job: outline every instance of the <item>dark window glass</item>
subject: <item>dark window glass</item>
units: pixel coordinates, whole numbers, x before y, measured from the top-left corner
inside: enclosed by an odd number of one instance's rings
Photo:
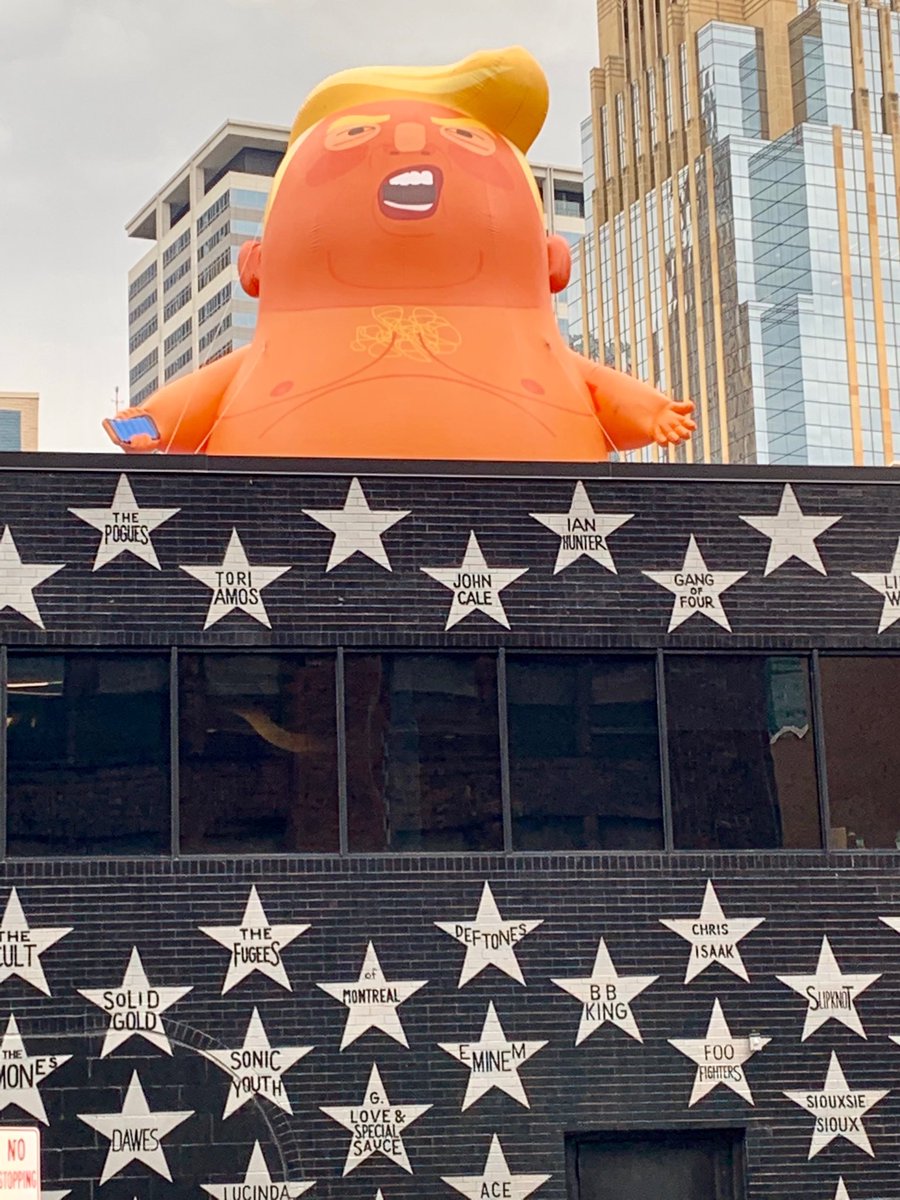
[[[830,845],[834,848],[900,848],[900,790],[897,785],[900,758],[900,657],[821,657],[820,664],[830,814]]]
[[[507,661],[509,742],[514,847],[520,849],[659,849],[664,843],[660,782],[654,660],[583,657],[522,657],[510,655]]]
[[[8,836],[11,855],[167,853],[170,847],[169,746],[169,680],[168,657],[119,654],[24,655],[9,653],[8,716]]]
[[[674,845],[685,849],[719,849],[816,848],[821,842],[807,660],[797,657],[674,655],[666,658],[665,671]]]
[[[182,850],[189,853],[300,852],[338,850],[335,660],[329,655],[215,654],[181,654],[179,658],[180,790],[180,825]]]
[[[350,850],[459,851],[502,848],[496,660],[494,656],[456,655],[347,655],[346,686],[349,825]]]

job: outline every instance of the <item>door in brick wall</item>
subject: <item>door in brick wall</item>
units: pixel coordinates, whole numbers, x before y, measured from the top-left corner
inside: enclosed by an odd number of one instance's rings
[[[744,1200],[743,1135],[741,1131],[698,1131],[642,1133],[613,1133],[572,1140],[569,1150],[570,1197],[574,1200]]]

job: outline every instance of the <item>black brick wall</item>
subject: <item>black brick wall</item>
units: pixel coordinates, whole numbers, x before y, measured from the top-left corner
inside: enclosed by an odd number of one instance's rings
[[[28,1053],[70,1053],[73,1057],[41,1086],[51,1124],[45,1134],[47,1187],[72,1187],[73,1197],[196,1196],[200,1183],[242,1180],[254,1138],[265,1146],[274,1177],[279,1153],[291,1177],[318,1181],[313,1196],[371,1200],[380,1186],[387,1200],[453,1195],[440,1176],[480,1174],[492,1133],[498,1133],[513,1172],[553,1174],[539,1194],[554,1200],[566,1197],[564,1134],[613,1128],[746,1127],[751,1200],[832,1199],[839,1174],[854,1198],[897,1197],[900,1148],[900,1049],[887,1039],[900,1031],[900,937],[877,918],[900,913],[897,856],[654,856],[522,858],[57,864],[7,867],[32,926],[72,924],[73,932],[42,955],[52,998],[15,979],[3,984],[5,1006],[15,1013]],[[107,1144],[77,1120],[78,1112],[118,1112],[132,1069],[138,1070],[152,1109],[197,1111],[164,1141],[174,1185],[136,1164],[98,1189]],[[76,994],[77,988],[119,985],[132,945],[138,945],[151,984],[194,987],[164,1018],[175,1051],[170,1059],[136,1038],[99,1060],[106,1017]],[[254,1005],[258,1004],[271,1044],[316,1047],[284,1075],[293,1118],[258,1100],[222,1121],[228,1079],[196,1049],[240,1046]],[[414,1175],[376,1156],[341,1179],[350,1137],[318,1107],[360,1103],[372,1063],[377,1061],[391,1102],[434,1105],[404,1136]],[[283,952],[292,993],[256,973],[221,996],[228,955],[197,926],[239,923],[251,884],[256,884],[270,922],[310,922],[311,928]],[[314,984],[355,978],[370,939],[389,979],[428,979],[428,985],[399,1007],[409,1050],[374,1030],[340,1053],[346,1010]],[[531,1109],[495,1090],[461,1113],[468,1072],[436,1043],[478,1040],[489,1000],[493,1001],[508,1037],[549,1042],[520,1071]],[[782,1095],[784,1090],[822,1089],[831,1051],[836,1050],[851,1088],[895,1089],[864,1118],[875,1158],[839,1139],[807,1163],[814,1119]],[[516,947],[526,987],[491,967],[461,989],[456,987],[465,950],[432,922],[473,918],[486,879],[504,918],[542,918],[544,923]],[[608,1024],[574,1047],[581,1006],[549,980],[589,973],[600,935],[604,937],[620,975],[660,975],[632,1004],[644,1044]],[[806,1003],[773,976],[812,972],[825,932],[843,970],[883,974],[857,1003],[867,1040],[832,1021],[800,1045]],[[703,1036],[717,996],[734,1035],[773,1038],[745,1067],[755,1107],[722,1086],[688,1109],[695,1068],[666,1039]],[[726,916],[766,918],[740,945],[750,983],[715,965],[685,986],[689,944],[660,924],[660,918],[697,915],[707,878],[713,879]]]
[[[541,475],[522,475],[513,468],[453,466],[460,474],[360,463],[307,472],[226,469],[214,460],[169,460],[48,456],[7,456],[31,468],[0,470],[0,522],[10,527],[23,561],[67,564],[36,590],[46,632],[5,611],[0,631],[8,643],[275,645],[434,645],[807,647],[900,645],[900,622],[877,635],[882,599],[851,572],[889,572],[900,532],[900,479],[889,471],[738,471],[724,477],[721,468],[579,466]],[[292,570],[264,590],[272,631],[243,614],[233,614],[203,632],[211,592],[178,565],[221,563],[232,528],[237,528],[251,564],[292,564]],[[152,534],[162,571],[125,554],[93,572],[99,533],[67,510],[109,506],[120,471],[126,470],[140,506],[182,509]],[[352,476],[359,477],[372,508],[412,511],[383,538],[394,570],[388,572],[358,553],[329,573],[324,572],[333,536],[301,510],[341,508]],[[452,594],[420,569],[460,565],[470,529],[475,531],[489,566],[529,568],[502,593],[510,631],[477,612],[444,633]],[[608,539],[617,567],[616,575],[584,557],[554,576],[559,538],[530,517],[531,512],[566,512],[577,480],[584,480],[597,511],[636,514]],[[691,533],[712,570],[748,572],[722,595],[733,633],[729,634],[699,615],[667,635],[674,597],[642,572],[680,569]],[[769,540],[739,519],[741,514],[775,514],[786,479],[791,481],[804,514],[841,514],[841,520],[816,540],[828,575],[793,560],[764,578]]]
[[[538,1197],[566,1197],[564,1135],[614,1128],[746,1127],[750,1200],[831,1199],[842,1174],[852,1200],[900,1199],[900,1049],[888,1037],[900,1033],[900,937],[878,919],[900,915],[900,854],[797,854],[538,856],[23,862],[0,864],[3,904],[14,884],[31,927],[72,926],[73,932],[42,954],[50,997],[14,977],[0,984],[0,1032],[14,1012],[28,1053],[73,1055],[40,1088],[50,1123],[44,1134],[46,1189],[70,1188],[74,1200],[198,1196],[202,1184],[242,1180],[254,1139],[263,1143],[273,1177],[316,1180],[313,1197],[362,1200],[452,1196],[441,1175],[480,1175],[492,1133],[498,1133],[513,1173],[552,1174]],[[23,561],[68,564],[35,590],[46,630],[5,609],[0,634],[8,645],[433,645],[897,648],[900,623],[877,635],[882,599],[850,573],[889,570],[900,531],[900,495],[891,472],[750,472],[613,466],[553,470],[325,464],[305,473],[254,464],[11,456],[0,474],[0,524],[10,525]],[[133,1069],[139,1072],[151,1109],[196,1111],[163,1142],[173,1184],[135,1163],[100,1187],[107,1142],[77,1119],[80,1113],[118,1112]],[[120,985],[131,946],[138,946],[151,984],[193,987],[163,1018],[175,1052],[169,1057],[137,1038],[100,1059],[106,1017],[76,990]],[[240,1045],[256,1004],[272,1044],[316,1047],[284,1076],[293,1117],[261,1100],[222,1120],[228,1078],[197,1050]],[[392,1102],[434,1105],[404,1136],[413,1176],[377,1156],[341,1178],[350,1137],[318,1107],[358,1104],[376,1061]],[[389,980],[427,979],[429,984],[399,1008],[410,1049],[372,1030],[341,1053],[346,1010],[314,984],[355,978],[371,939]],[[312,923],[283,953],[291,992],[256,974],[221,995],[228,954],[197,927],[239,923],[251,885],[256,884],[270,923]],[[220,561],[232,526],[237,526],[252,563],[295,565],[264,593],[272,630],[237,612],[203,632],[210,592],[176,566]],[[549,1043],[520,1069],[530,1108],[495,1090],[461,1113],[468,1072],[437,1045],[477,1039],[491,1000],[509,1037]],[[462,988],[457,987],[464,950],[433,922],[473,918],[486,880],[504,916],[544,920],[516,949],[527,987],[490,968]],[[141,505],[182,508],[153,535],[162,571],[127,556],[91,571],[99,535],[67,509],[106,506],[124,468]],[[689,1109],[695,1067],[666,1040],[703,1035],[716,996],[736,1037],[756,1032],[773,1040],[746,1065],[754,1107],[722,1086]],[[580,1005],[549,980],[589,973],[601,935],[620,974],[660,976],[633,1004],[643,1044],[607,1023],[576,1049]],[[852,1088],[892,1089],[864,1119],[875,1158],[839,1139],[807,1162],[814,1119],[782,1095],[785,1090],[820,1090],[834,1049]],[[339,508],[355,474],[374,508],[412,509],[413,515],[386,534],[391,574],[358,555],[326,575],[331,534],[300,514],[303,508]],[[882,974],[857,1002],[866,1039],[832,1020],[801,1044],[806,1004],[774,976],[813,972],[825,933],[844,972]],[[740,945],[749,984],[716,965],[685,986],[689,946],[659,920],[698,915],[707,879],[713,880],[726,916],[766,918]],[[491,565],[530,569],[503,593],[510,631],[476,613],[445,634],[451,594],[419,569],[459,564],[471,528]],[[579,477],[598,510],[636,515],[610,538],[618,575],[584,559],[553,576],[558,539],[528,513],[566,510]],[[804,512],[840,514],[843,519],[818,539],[827,577],[794,561],[763,578],[768,542],[737,517],[774,512],[788,477]],[[697,616],[667,635],[673,597],[640,571],[677,569],[692,533],[712,569],[748,572],[722,596],[733,634]],[[0,1113],[4,1125],[24,1118],[12,1105]]]

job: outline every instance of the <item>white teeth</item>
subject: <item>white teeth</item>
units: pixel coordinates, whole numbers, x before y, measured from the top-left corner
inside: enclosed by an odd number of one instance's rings
[[[419,171],[411,170],[402,173],[388,179],[389,185],[396,186],[433,185],[434,181],[433,171],[429,170],[423,170]]]
[[[431,211],[435,206],[432,204],[410,204],[398,203],[387,200],[384,201],[385,206],[393,209],[406,211],[425,212]]]

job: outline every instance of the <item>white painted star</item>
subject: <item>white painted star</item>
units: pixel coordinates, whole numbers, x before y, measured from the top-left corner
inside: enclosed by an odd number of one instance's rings
[[[834,1200],[850,1200],[846,1186],[842,1177],[840,1177],[837,1184]]]
[[[897,932],[900,932],[900,918],[891,918],[883,917],[879,919]],[[890,1040],[900,1046],[900,1036],[891,1035]]]
[[[900,932],[900,917],[882,917],[878,919],[899,934]],[[900,1046],[900,1037],[892,1036],[891,1040]]]
[[[222,563],[218,565],[200,566],[180,565],[180,569],[203,583],[212,590],[212,596],[204,627],[209,628],[238,608],[270,629],[271,625],[262,595],[262,590],[290,570],[292,566],[251,566],[237,531],[233,527]]]
[[[762,918],[727,919],[722,909],[712,883],[708,879],[700,914],[695,918],[673,919],[660,919],[661,923],[692,944],[684,982],[688,983],[714,963],[718,963],[745,981],[750,982],[738,948],[739,942],[766,919]]]
[[[52,1055],[28,1056],[15,1017],[11,1013],[0,1047],[0,1112],[13,1104],[47,1126],[49,1123],[43,1101],[38,1088],[40,1082],[70,1059],[72,1055]]]
[[[66,1189],[62,1190],[41,1190],[41,1200],[64,1200],[65,1197],[71,1194],[71,1189]]]
[[[66,564],[23,563],[9,527],[5,526],[0,542],[0,610],[9,608],[17,612],[42,629],[45,627],[33,593],[35,588],[63,568]]]
[[[369,941],[358,979],[345,982],[316,984],[325,993],[347,1006],[348,1013],[340,1047],[341,1052],[371,1029],[378,1029],[408,1049],[408,1043],[398,1012],[398,1006],[426,985],[427,981],[387,982],[373,945]]]
[[[351,1140],[342,1174],[346,1176],[374,1154],[381,1154],[410,1174],[413,1173],[402,1138],[409,1126],[431,1109],[432,1105],[405,1105],[388,1100],[377,1065],[373,1065],[362,1100],[355,1106],[320,1106],[320,1111],[341,1125],[351,1133]]]
[[[119,478],[110,508],[68,509],[71,513],[100,532],[101,536],[93,567],[94,572],[124,553],[129,553],[157,569],[161,569],[150,535],[157,528],[179,512],[179,508],[163,509],[139,508],[127,475],[122,474]]]
[[[520,919],[504,920],[500,915],[489,884],[485,882],[475,919],[470,921],[435,922],[436,926],[466,947],[466,952],[457,988],[463,987],[489,966],[493,966],[521,984],[525,983],[515,952],[516,944],[543,923],[542,919]]]
[[[358,479],[354,477],[351,482],[343,508],[338,510],[302,510],[305,515],[333,532],[334,537],[326,569],[326,573],[350,558],[353,554],[359,552],[390,572],[392,568],[382,538],[383,534],[410,514],[410,510],[372,510]]]
[[[898,539],[890,569],[887,573],[869,573],[853,572],[853,576],[883,596],[883,603],[878,630],[879,634],[892,626],[900,617],[900,539]]]
[[[849,1088],[836,1054],[833,1050],[822,1091],[785,1091],[784,1095],[816,1118],[808,1156],[810,1160],[839,1136],[844,1138],[871,1156],[875,1156],[863,1122],[864,1115],[889,1094],[889,1090],[853,1090]]]
[[[193,1115],[193,1111],[165,1112],[151,1112],[137,1072],[133,1071],[122,1109],[119,1113],[105,1114],[78,1114],[78,1119],[108,1139],[110,1144],[100,1180],[101,1185],[119,1173],[133,1161],[141,1162],[168,1181],[172,1181],[161,1140]]]
[[[79,994],[108,1014],[110,1021],[100,1054],[102,1059],[134,1036],[143,1038],[152,1045],[172,1056],[172,1050],[160,1016],[176,1002],[191,991],[191,987],[171,987],[151,986],[143,966],[137,947],[133,947],[120,988],[78,989]]]
[[[657,980],[658,976],[647,977],[635,976],[619,976],[604,941],[601,937],[590,976],[550,980],[582,1003],[582,1013],[574,1045],[580,1045],[608,1020],[638,1042],[644,1041],[631,1008],[632,1000]]]
[[[466,551],[462,562],[458,567],[444,568],[422,567],[422,571],[454,593],[445,629],[449,630],[471,613],[480,611],[506,628],[510,627],[500,595],[505,588],[527,572],[528,568],[506,568],[488,567],[474,531],[470,531]]]
[[[222,985],[222,994],[226,993],[256,970],[271,979],[287,990],[292,991],[283,962],[283,951],[291,942],[310,928],[309,923],[270,925],[254,884],[250,891],[242,920],[239,926],[199,927],[201,931],[227,949],[230,955],[229,967]]]
[[[519,1072],[520,1067],[547,1044],[546,1040],[538,1041],[510,1041],[505,1034],[493,1003],[490,1001],[479,1041],[467,1043],[439,1044],[441,1049],[469,1068],[470,1074],[461,1110],[465,1111],[495,1087],[504,1092],[526,1108],[530,1106]]]
[[[313,1046],[271,1047],[258,1009],[254,1006],[241,1048],[220,1050],[200,1050],[201,1054],[229,1075],[230,1082],[223,1115],[225,1120],[255,1096],[263,1096],[284,1112],[292,1114],[293,1110],[285,1089],[282,1077],[287,1070],[312,1050]]]
[[[471,1200],[482,1200],[486,1197],[502,1197],[506,1200],[525,1200],[552,1177],[548,1174],[534,1175],[513,1175],[510,1171],[498,1137],[494,1133],[482,1174],[475,1176],[442,1177],[443,1182]]]
[[[308,1191],[315,1186],[315,1182],[285,1181],[273,1181],[260,1143],[256,1140],[243,1180],[224,1184],[212,1184],[200,1185],[215,1200],[234,1200],[239,1197],[243,1200],[292,1200]]]
[[[642,571],[644,575],[652,579],[676,596],[667,632],[671,632],[696,614],[702,615],[730,632],[731,627],[722,605],[721,594],[746,575],[746,571],[713,571],[708,568],[692,533],[690,538],[681,569],[674,571]]]
[[[560,544],[554,569],[555,575],[583,556],[587,556],[613,573],[617,573],[613,558],[606,540],[609,535],[633,518],[633,514],[612,514],[597,512],[593,509],[584,484],[580,480],[575,487],[569,510],[565,513],[530,513],[531,517],[541,523],[560,537]]]
[[[815,544],[816,539],[840,520],[841,516],[824,516],[804,515],[801,509],[790,484],[786,484],[783,490],[777,515],[765,515],[740,516],[740,519],[770,539],[770,546],[763,576],[767,576],[794,557],[823,575],[827,574],[818,549]]]
[[[4,964],[0,968],[0,984],[15,975],[47,995],[51,995],[41,962],[41,955],[58,941],[72,931],[72,927],[36,928],[29,927],[15,888],[12,888],[0,924],[0,947]]]
[[[749,1058],[769,1044],[771,1038],[738,1038],[732,1036],[719,1001],[715,999],[705,1037],[695,1039],[668,1039],[670,1044],[698,1066],[688,1107],[692,1106],[721,1084],[730,1089],[750,1104],[754,1103],[743,1067]]]
[[[827,937],[823,935],[816,969],[813,974],[796,976],[777,976],[778,980],[807,999],[808,1005],[801,1042],[805,1041],[829,1020],[835,1019],[860,1036],[867,1038],[855,1005],[857,997],[880,978],[881,974],[842,974]]]

